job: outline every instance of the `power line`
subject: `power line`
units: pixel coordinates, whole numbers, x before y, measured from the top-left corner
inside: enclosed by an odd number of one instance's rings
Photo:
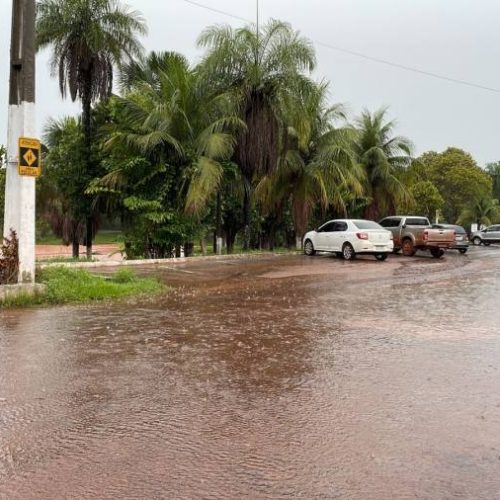
[[[196,6],[200,8],[220,14],[229,17],[242,21],[252,23],[253,21],[221,10],[213,8],[195,1],[189,0],[181,0],[187,3]]]
[[[320,46],[362,58],[370,61],[404,70],[454,83],[489,91],[491,92],[500,93],[500,89],[486,86],[451,77],[404,65],[383,59],[374,57],[347,49],[335,46],[321,42],[315,41],[315,43]]]
[[[402,70],[430,77],[444,81],[474,88],[500,94],[500,89],[495,88],[460,79],[455,78],[440,74],[405,65],[391,61],[347,49],[330,44],[313,40],[316,45],[333,50],[344,53],[373,62],[396,68]],[[245,22],[252,23],[253,21],[230,13],[225,11],[219,10],[192,0],[182,0],[184,2],[203,9]]]

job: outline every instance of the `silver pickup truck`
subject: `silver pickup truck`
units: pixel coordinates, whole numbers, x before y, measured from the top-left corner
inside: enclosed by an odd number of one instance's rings
[[[429,220],[425,217],[413,216],[395,216],[388,217],[380,221],[380,225],[393,233],[394,243],[394,250],[396,253],[402,250],[404,256],[413,256],[419,250],[430,251],[433,257],[439,258],[444,254],[444,250],[452,248],[455,243],[455,231],[448,229],[433,229]]]

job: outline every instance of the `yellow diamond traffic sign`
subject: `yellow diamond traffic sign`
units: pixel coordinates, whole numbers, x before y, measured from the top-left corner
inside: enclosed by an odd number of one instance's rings
[[[19,150],[18,159],[19,157],[18,169],[19,175],[37,177],[41,175],[41,146],[39,140],[30,138],[19,138]]]
[[[37,158],[37,157],[30,148],[27,153],[23,156],[24,161],[25,160],[29,167],[30,167],[36,162]]]

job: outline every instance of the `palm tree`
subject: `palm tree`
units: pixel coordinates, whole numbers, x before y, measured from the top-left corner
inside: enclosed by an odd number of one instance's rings
[[[79,246],[85,232],[85,225],[81,215],[84,210],[84,191],[88,180],[82,171],[84,169],[83,134],[80,121],[73,117],[65,117],[59,120],[50,120],[45,128],[44,135],[44,144],[48,147],[48,152],[45,157],[45,175],[41,178],[37,196],[37,211],[44,221],[48,223],[53,233],[62,239],[65,244],[72,244],[72,254],[74,258],[79,258]]]
[[[357,134],[353,144],[353,148],[356,160],[365,172],[366,177],[365,186],[368,203],[364,212],[365,219],[378,220],[381,216],[394,211],[398,203],[408,198],[408,194],[401,180],[402,175],[412,162],[412,144],[406,137],[392,136],[395,126],[395,121],[386,121],[387,108],[383,108],[371,114],[366,109],[356,121]]]
[[[288,134],[288,149],[274,172],[262,179],[257,188],[257,193],[267,208],[283,206],[288,199],[291,204],[297,249],[302,247],[302,238],[306,230],[313,211],[319,204],[325,212],[330,206],[347,216],[347,199],[351,194],[362,195],[363,172],[353,160],[350,148],[353,131],[351,127],[346,126],[336,127],[337,122],[345,121],[346,116],[342,105],[327,106],[328,86],[324,82],[302,92],[301,102],[288,116],[289,125]]]
[[[499,201],[496,199],[487,197],[477,200],[469,207],[463,210],[457,222],[458,224],[465,225],[469,225],[473,223],[477,224],[478,230],[483,225],[487,226],[497,222],[500,218],[500,210]]]
[[[109,151],[121,154],[124,161],[117,162],[118,166],[92,186],[90,192],[102,194],[104,188],[111,197],[123,192],[127,196],[140,193],[150,180],[157,186],[165,186],[162,206],[153,210],[166,211],[167,205],[177,212],[197,216],[203,209],[211,197],[218,192],[224,173],[223,162],[229,159],[234,151],[236,132],[245,125],[232,111],[232,106],[223,95],[219,97],[182,55],[175,53],[157,53],[153,52],[144,61],[131,63],[123,68],[121,81],[125,97],[114,97],[116,120],[106,131],[109,136],[107,147]],[[143,171],[144,161],[138,162],[139,170],[131,169],[129,160],[134,157],[144,158],[151,166],[149,172]],[[151,218],[163,223],[161,214]]]
[[[199,39],[199,45],[207,50],[200,69],[206,80],[222,93],[229,93],[238,107],[239,114],[246,126],[238,135],[234,158],[240,169],[245,183],[245,191],[243,213],[245,232],[244,247],[248,249],[250,242],[250,219],[252,200],[252,189],[258,177],[273,172],[277,167],[286,132],[283,122],[286,108],[291,106],[294,101],[293,96],[300,83],[306,83],[305,73],[311,71],[315,65],[315,54],[312,44],[293,30],[289,24],[274,20],[258,30],[253,26],[236,29],[226,26],[213,26],[204,31]]]
[[[91,112],[92,104],[111,95],[113,84],[113,76],[114,68],[141,53],[142,49],[137,36],[146,33],[144,21],[138,13],[123,7],[115,0],[40,0],[37,9],[37,41],[39,50],[51,45],[53,51],[51,65],[53,74],[58,75],[60,91],[64,98],[68,91],[73,101],[80,100],[82,105],[82,124],[87,154],[87,169],[91,171],[91,145],[92,141]],[[86,234],[87,258],[92,256],[93,223],[90,206],[86,222]]]

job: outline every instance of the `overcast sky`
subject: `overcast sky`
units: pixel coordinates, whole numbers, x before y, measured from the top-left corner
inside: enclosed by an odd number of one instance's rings
[[[272,18],[289,21],[293,27],[316,42],[333,45],[373,57],[497,89],[496,93],[445,81],[391,67],[316,45],[318,61],[315,79],[327,78],[331,83],[331,101],[346,103],[353,116],[365,107],[373,110],[384,105],[390,106],[390,116],[398,121],[398,134],[406,135],[415,143],[417,153],[432,149],[440,151],[451,145],[463,148],[472,153],[480,164],[500,159],[500,31],[497,26],[500,16],[500,1],[494,0],[260,0],[261,21]],[[142,12],[148,24],[149,34],[143,41],[147,50],[175,50],[183,53],[196,63],[201,54],[196,48],[196,37],[205,26],[216,23],[228,23],[234,26],[243,25],[241,21],[191,5],[183,0],[127,0],[128,5]],[[60,99],[56,80],[49,76],[48,53],[40,53],[37,64],[38,128],[41,132],[48,117],[77,113],[80,107]],[[8,88],[8,70],[11,0],[0,0],[0,143],[6,143]],[[249,19],[255,19],[255,0],[195,0],[199,3]]]

